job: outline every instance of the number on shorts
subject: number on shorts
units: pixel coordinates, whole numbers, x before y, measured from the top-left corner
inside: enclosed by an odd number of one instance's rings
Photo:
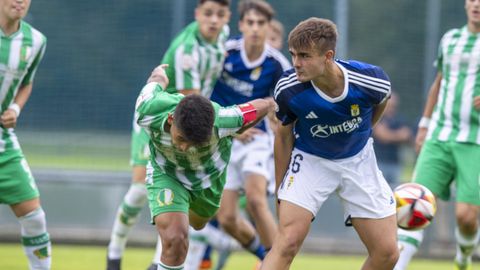
[[[299,161],[301,161],[303,160],[303,156],[300,154],[296,154],[293,158],[291,171],[293,172],[291,173],[298,173],[300,170],[300,165]]]

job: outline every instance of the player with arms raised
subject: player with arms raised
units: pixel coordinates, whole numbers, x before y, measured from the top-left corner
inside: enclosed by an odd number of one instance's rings
[[[389,79],[381,68],[369,64],[356,61],[342,61],[334,59],[337,36],[336,25],[327,19],[311,18],[298,24],[289,34],[288,43],[294,69],[286,72],[277,84],[275,91],[275,100],[278,106],[277,116],[281,123],[277,130],[274,149],[275,165],[275,175],[277,184],[279,231],[272,247],[262,265],[262,270],[281,270],[288,269],[308,233],[311,222],[326,199],[333,193],[337,193],[344,205],[345,223],[354,227],[369,253],[362,270],[392,270],[397,258],[395,203],[392,191],[377,167],[371,137],[373,125],[380,119],[391,91]]]

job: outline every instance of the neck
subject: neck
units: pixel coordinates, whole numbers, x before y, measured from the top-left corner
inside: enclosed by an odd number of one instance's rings
[[[316,86],[323,92],[327,95],[333,98],[337,97],[342,95],[344,88],[344,75],[341,69],[332,61],[332,65],[326,68],[325,74],[312,80],[315,86]]]
[[[468,22],[467,27],[469,31],[469,32],[474,33],[480,33],[480,23],[478,23]]]
[[[245,42],[244,46],[246,54],[247,57],[249,61],[254,61],[260,58],[264,50],[264,43],[263,43],[260,45],[254,45],[246,44]]]
[[[9,20],[5,18],[0,17],[0,27],[6,36],[8,36],[18,31],[20,24],[20,20]]]

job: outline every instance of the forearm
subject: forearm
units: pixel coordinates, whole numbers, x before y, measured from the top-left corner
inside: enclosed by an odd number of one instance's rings
[[[30,96],[32,91],[32,83],[25,85],[20,87],[14,99],[14,103],[18,104],[21,110],[24,107]]]
[[[436,77],[435,80],[430,88],[426,104],[424,109],[423,116],[429,118],[432,116],[433,110],[436,104],[438,99],[438,95],[442,78],[442,76],[439,72]]]
[[[289,164],[294,144],[294,139],[293,132],[291,127],[280,126],[275,137],[274,146],[275,175],[275,179],[276,185],[275,191],[278,192],[278,189],[288,169]]]
[[[256,116],[254,120],[250,122],[240,129],[237,133],[241,133],[247,129],[254,126],[259,122],[267,115],[269,111],[273,110],[274,106],[274,104],[272,100],[262,99],[256,99],[249,102],[247,103],[250,104],[254,108],[256,112]]]

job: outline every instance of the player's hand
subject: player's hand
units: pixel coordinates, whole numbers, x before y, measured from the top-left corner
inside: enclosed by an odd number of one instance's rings
[[[168,64],[161,64],[154,69],[151,74],[146,83],[155,82],[159,83],[162,87],[164,89],[166,89],[169,83],[169,80],[166,74],[165,69],[168,68]]]
[[[419,153],[422,147],[425,140],[427,134],[428,128],[424,127],[419,127],[417,133],[415,141],[415,150],[417,154]]]
[[[478,111],[480,111],[480,96],[475,96],[473,102],[474,108]]]
[[[255,135],[264,133],[265,132],[260,129],[256,128],[251,128],[247,129],[242,133],[235,136],[235,140],[236,139],[245,144],[250,142],[253,141]]]
[[[0,117],[0,124],[5,128],[13,128],[16,126],[17,120],[17,114],[14,110],[10,109],[7,109]]]

